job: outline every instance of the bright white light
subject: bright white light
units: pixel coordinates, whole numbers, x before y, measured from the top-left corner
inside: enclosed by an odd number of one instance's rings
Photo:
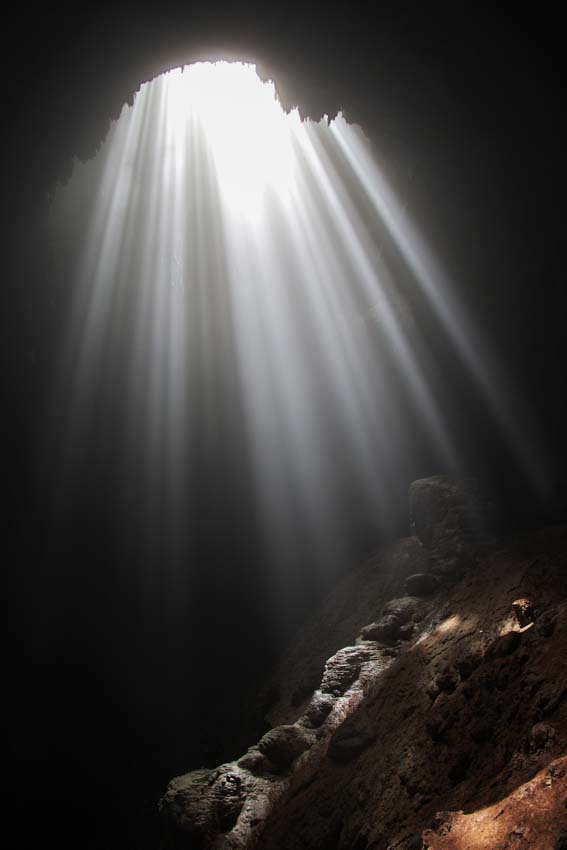
[[[292,129],[301,123],[297,112],[286,115],[277,100],[273,83],[263,83],[258,77],[254,66],[237,63],[196,63],[183,70],[177,69],[166,75],[168,109],[173,113],[171,119],[178,134],[197,124],[201,127],[216,169],[218,181],[223,197],[233,212],[255,215],[260,212],[267,193],[271,190],[282,200],[293,184]]]
[[[61,391],[61,409],[67,409],[61,465],[73,470],[104,409],[123,436],[124,489],[136,481],[147,499],[148,546],[158,531],[168,540],[181,539],[190,521],[191,492],[215,486],[226,491],[231,468],[250,481],[274,565],[273,586],[278,609],[295,599],[293,581],[305,580],[294,548],[298,525],[304,524],[310,548],[309,562],[329,572],[348,550],[350,503],[356,503],[356,514],[388,529],[394,487],[409,479],[419,453],[427,449],[447,471],[457,471],[459,459],[442,401],[451,396],[418,320],[407,324],[406,290],[397,279],[407,271],[446,325],[448,337],[467,352],[472,344],[457,311],[449,310],[455,299],[385,181],[359,128],[349,125],[340,114],[329,122],[301,122],[297,111],[286,115],[276,99],[274,85],[260,82],[253,65],[203,63],[172,71],[141,87],[133,106],[124,108],[95,161],[80,168],[52,204],[53,224],[80,253],[73,281]],[[403,261],[390,263],[385,247],[395,245]],[[288,565],[298,564],[293,580]]]

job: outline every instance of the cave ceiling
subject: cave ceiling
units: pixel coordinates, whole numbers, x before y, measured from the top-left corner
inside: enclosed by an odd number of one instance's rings
[[[5,104],[9,115],[8,150],[23,165],[31,185],[46,187],[65,172],[73,155],[88,159],[105,136],[109,122],[142,84],[170,68],[198,60],[224,58],[257,62],[261,76],[274,79],[280,99],[286,108],[298,106],[302,115],[317,118],[343,110],[348,119],[361,124],[382,151],[403,159],[435,154],[443,160],[466,142],[486,145],[487,131],[478,127],[480,117],[492,122],[492,135],[517,112],[517,100],[531,97],[531,106],[542,101],[540,79],[546,72],[534,49],[553,27],[541,34],[532,20],[528,26],[504,13],[485,16],[482,11],[458,17],[429,9],[418,11],[409,4],[342,4],[338,8],[321,4],[225,4],[159,3],[151,4],[82,4],[50,7],[32,15],[24,7],[14,25],[10,51],[2,57],[13,84],[7,88]],[[20,170],[17,190],[23,190]],[[501,115],[494,114],[497,99]]]

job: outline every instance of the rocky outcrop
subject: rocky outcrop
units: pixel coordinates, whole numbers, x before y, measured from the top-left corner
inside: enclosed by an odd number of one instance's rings
[[[409,537],[384,546],[339,583],[323,603],[315,615],[302,630],[258,696],[257,703],[263,710],[262,720],[274,726],[296,719],[309,701],[313,692],[319,687],[326,661],[342,648],[351,645],[364,628],[378,621],[381,617],[400,613],[388,607],[388,603],[405,597],[405,580],[409,575],[429,570],[429,553],[416,537]]]
[[[199,770],[173,780],[160,804],[166,827],[165,848],[257,848],[261,850],[321,848],[332,850],[461,850],[469,847],[504,850],[512,847],[557,850],[564,840],[567,821],[565,790],[567,735],[567,527],[552,528],[505,543],[475,543],[467,530],[468,514],[460,517],[456,505],[466,506],[463,485],[437,479],[416,488],[435,504],[434,490],[440,486],[439,501],[450,508],[427,516],[441,519],[431,536],[423,535],[421,519],[415,527],[430,545],[425,547],[416,536],[381,551],[344,581],[292,647],[268,687],[275,696],[267,714],[274,727],[238,761],[212,771]],[[440,546],[449,559],[451,540],[466,568],[439,576],[433,571]],[[404,595],[404,587],[416,590],[415,576],[436,578],[428,593]]]
[[[475,541],[481,539],[485,531],[487,516],[485,508],[475,479],[453,479],[446,476],[434,476],[417,480],[412,483],[409,491],[410,507],[410,527],[412,532],[427,548],[454,550],[464,541]]]
[[[523,784],[495,804],[480,811],[465,813],[461,811],[453,813],[441,813],[436,817],[435,824],[423,833],[423,842],[427,850],[462,850],[469,847],[483,847],[493,850],[517,850],[522,847],[563,849],[567,847],[567,826],[558,828],[557,815],[565,805],[567,797],[567,758],[561,758],[554,761],[541,771],[531,780]]]

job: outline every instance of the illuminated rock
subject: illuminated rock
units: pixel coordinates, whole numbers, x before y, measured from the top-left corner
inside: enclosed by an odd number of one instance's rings
[[[285,725],[271,730],[262,737],[258,744],[258,749],[271,761],[286,768],[311,745],[312,741],[305,729],[297,725]]]
[[[486,850],[512,850],[525,840],[540,850],[557,850],[565,824],[565,760],[567,684],[567,609],[561,581],[567,549],[567,529],[562,528],[474,550],[473,569],[427,598],[400,595],[415,560],[404,556],[420,547],[404,540],[369,560],[315,614],[271,681],[273,716],[286,716],[234,765],[222,765],[219,772],[197,772],[172,783],[161,806],[171,830],[163,850],[177,850],[193,828],[199,831],[202,850],[310,850],[318,847],[411,850],[422,846],[442,850],[461,850],[470,844]],[[533,628],[515,631],[510,606],[511,587],[521,599],[529,599],[538,616]],[[317,670],[321,651],[348,632],[344,623],[364,640],[334,651]],[[362,629],[359,620],[373,610],[382,616]],[[397,644],[392,648],[370,640],[379,634]],[[534,546],[549,553],[547,559],[533,558]],[[304,698],[311,675],[315,681],[312,695]],[[232,774],[243,777],[229,789]]]

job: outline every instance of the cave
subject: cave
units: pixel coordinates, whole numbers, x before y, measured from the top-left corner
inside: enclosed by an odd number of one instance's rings
[[[151,5],[60,4],[56,9],[18,11],[2,61],[6,85],[3,171],[3,323],[6,622],[5,704],[8,710],[4,795],[10,824],[25,843],[97,848],[320,847],[335,850],[401,850],[530,847],[557,850],[565,843],[566,635],[567,483],[564,329],[567,300],[562,267],[561,30],[551,11],[467,10],[467,15],[389,6],[211,6],[175,2]],[[251,390],[264,380],[280,413],[260,463],[258,435],[250,437],[237,393],[227,321],[215,313],[234,292],[212,282],[210,335],[197,354],[213,364],[188,395],[176,438],[164,426],[148,452],[142,399],[128,408],[134,387],[156,363],[148,356],[133,378],[126,365],[136,331],[136,301],[130,291],[100,320],[102,370],[90,385],[78,368],[84,326],[70,324],[77,283],[70,259],[80,249],[98,185],[76,176],[97,169],[124,114],[137,108],[147,87],[170,75],[216,62],[252,68],[258,84],[271,85],[281,114],[295,121],[295,148],[319,152],[336,179],[325,197],[322,177],[289,218],[269,208],[270,233],[324,233],[326,241],[302,278],[290,271],[280,295],[275,282],[301,242],[282,242],[273,252],[271,317],[290,311],[278,372],[261,374],[263,358],[251,348],[247,362],[259,368]],[[336,269],[363,231],[387,269],[391,284],[374,297]],[[332,396],[345,361],[355,357],[354,377],[374,392],[381,381],[390,394],[357,407],[343,384],[339,418]],[[422,368],[443,429],[433,440],[421,408],[403,384]],[[329,331],[314,293],[315,268],[324,270],[338,323]],[[394,223],[410,224],[443,273],[429,276],[412,260],[415,244]],[[66,211],[55,237],[51,223],[56,202],[75,186],[81,215]],[[253,472],[271,467],[281,489],[258,493]],[[276,319],[253,332],[270,353],[281,326]],[[381,180],[392,198],[393,219],[376,201]],[[333,198],[342,198],[354,217],[333,220]],[[72,380],[82,389],[81,415],[73,420]],[[133,217],[150,220],[153,202],[148,194]],[[355,175],[353,147],[373,165]],[[171,314],[181,326],[194,320],[172,301]],[[368,453],[356,459],[354,434],[364,433]],[[279,524],[276,537],[266,519],[271,497]],[[286,408],[285,369],[296,363]],[[321,457],[312,495],[308,464]],[[202,411],[217,404],[215,433]],[[157,324],[155,362],[166,356]],[[388,340],[389,315],[402,336]],[[245,191],[261,167],[252,162]],[[328,363],[328,390],[319,372]]]

